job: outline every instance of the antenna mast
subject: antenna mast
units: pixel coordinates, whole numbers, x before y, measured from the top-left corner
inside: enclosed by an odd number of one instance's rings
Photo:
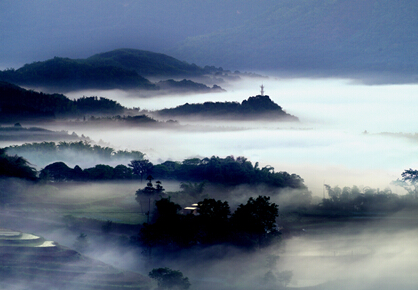
[[[264,86],[263,84],[260,86],[261,90],[260,95],[263,96],[264,96]]]

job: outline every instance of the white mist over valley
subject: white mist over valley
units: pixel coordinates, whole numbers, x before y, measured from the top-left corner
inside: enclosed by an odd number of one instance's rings
[[[414,157],[418,140],[415,135],[416,127],[411,120],[414,115],[418,86],[414,84],[394,85],[366,85],[346,79],[283,79],[271,77],[262,79],[246,79],[226,86],[227,92],[223,93],[151,96],[149,92],[99,91],[84,91],[67,94],[70,99],[86,96],[100,96],[115,100],[127,107],[138,107],[142,110],[155,110],[174,107],[187,103],[193,103],[234,101],[238,102],[260,93],[260,84],[264,85],[266,94],[288,113],[298,117],[301,122],[221,121],[180,121],[181,129],[155,129],[134,128],[113,130],[106,128],[84,129],[67,127],[54,129],[63,129],[88,136],[97,142],[101,140],[121,149],[138,150],[145,153],[152,162],[159,163],[168,160],[180,161],[189,157],[234,156],[245,156],[253,163],[258,162],[263,166],[269,165],[274,167],[276,171],[285,171],[298,174],[304,179],[307,186],[315,195],[323,196],[323,183],[341,187],[356,185],[383,189],[390,186],[395,193],[403,194],[400,188],[391,187],[390,183],[398,178],[403,170],[414,166],[418,157]]]

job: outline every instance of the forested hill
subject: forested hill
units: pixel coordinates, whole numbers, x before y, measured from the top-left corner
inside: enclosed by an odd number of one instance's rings
[[[156,86],[133,70],[126,69],[119,66],[114,66],[103,63],[97,63],[84,60],[77,60],[66,58],[55,57],[55,58],[45,61],[27,64],[16,70],[11,69],[0,72],[0,80],[9,82],[24,86],[43,88],[47,88],[51,90],[67,91],[85,89],[136,89],[140,88],[147,89],[156,89]]]
[[[135,49],[118,49],[112,51],[96,54],[84,60],[89,63],[98,65],[99,64],[119,67],[130,70],[134,70],[144,77],[154,76],[166,76],[170,77],[177,76],[192,76],[201,75],[207,73],[207,70],[194,64],[190,64],[164,54]]]
[[[83,97],[73,101],[69,99],[64,95],[60,94],[51,94],[39,93],[31,90],[27,90],[9,83],[0,81],[0,121],[5,122],[19,122],[23,120],[40,119],[53,119],[62,116],[81,116],[84,114],[92,114],[101,115],[105,114],[116,115],[124,112],[125,108],[115,101],[100,97]]]
[[[178,107],[169,109],[165,109],[154,112],[157,116],[170,118],[174,117],[178,118],[185,117],[183,118],[191,117],[206,118],[229,119],[268,119],[277,120],[277,119],[289,121],[300,121],[297,117],[291,115],[285,112],[282,107],[272,101],[269,96],[256,95],[258,96],[249,97],[248,100],[244,100],[240,103],[236,102],[206,102],[202,104],[191,104],[187,103]]]
[[[27,87],[40,88],[44,90],[64,92],[85,89],[140,89],[155,90],[160,87],[144,77],[152,76],[164,78],[181,77],[199,77],[205,74],[214,74],[219,70],[214,67],[209,67],[201,68],[194,64],[189,64],[166,55],[146,51],[131,49],[119,49],[112,51],[94,55],[86,59],[74,59],[57,57],[44,61],[40,61],[25,65],[17,70],[9,69],[0,72],[0,81],[4,81]]]

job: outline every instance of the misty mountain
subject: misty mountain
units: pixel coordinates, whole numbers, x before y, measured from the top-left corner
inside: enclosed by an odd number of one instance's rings
[[[173,108],[156,111],[151,113],[162,118],[205,118],[228,119],[241,119],[252,120],[257,119],[274,120],[297,121],[300,119],[287,113],[278,105],[271,100],[269,96],[263,95],[257,95],[244,100],[240,103],[236,102],[206,102],[202,104],[191,104],[187,103],[183,105]]]
[[[153,76],[171,77],[176,76],[184,77],[185,76],[195,76],[207,73],[205,69],[193,64],[185,62],[164,54],[141,50],[135,49],[117,49],[112,51],[96,54],[86,59],[86,62],[95,65],[99,65],[114,66],[129,70],[135,70],[138,74],[146,77]]]
[[[272,3],[266,2],[264,11],[256,11],[243,23],[228,26],[220,30],[188,38],[174,49],[169,51],[171,55],[199,64],[208,63],[243,69],[277,70],[286,71],[288,75],[304,73],[306,75],[352,75],[371,73],[396,73],[402,75],[414,74],[409,80],[415,81],[418,68],[417,34],[418,24],[418,7],[415,1],[410,0],[396,1],[383,1],[371,0],[363,1],[341,0],[326,1],[283,0]]]
[[[24,86],[42,88],[46,88],[50,90],[68,91],[84,89],[113,89],[117,88],[122,89],[155,89],[156,87],[148,80],[141,76],[135,71],[116,66],[82,60],[55,57],[55,58],[45,61],[27,64],[16,70],[7,70],[0,73],[0,79],[9,82]]]
[[[163,81],[157,84],[152,83],[143,76],[159,77],[163,79],[175,77],[197,77],[201,79],[205,75],[213,75],[218,72],[221,77],[224,69],[218,69],[213,66],[202,68],[194,64],[188,64],[167,55],[134,49],[118,49],[108,52],[94,55],[86,59],[74,59],[57,57],[44,61],[40,61],[25,65],[17,70],[9,69],[0,72],[0,81],[4,81],[33,88],[40,88],[44,90],[62,92],[86,89],[137,89],[156,90],[160,89],[168,90],[195,91],[206,92],[211,90],[206,85],[194,82],[190,80],[179,82],[172,80]],[[212,91],[222,91],[220,87],[215,86]]]

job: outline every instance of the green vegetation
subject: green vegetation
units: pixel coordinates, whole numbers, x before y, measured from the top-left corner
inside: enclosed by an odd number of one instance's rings
[[[12,177],[23,178],[29,180],[37,180],[37,175],[36,170],[32,167],[28,161],[22,157],[16,155],[14,156],[10,156],[6,154],[6,149],[0,149],[0,178],[7,177]],[[4,192],[1,193],[4,194]]]
[[[116,115],[124,112],[126,109],[116,102],[102,97],[84,97],[73,101],[61,94],[46,94],[24,89],[15,85],[5,82],[0,81],[0,108],[2,112],[0,119],[1,122],[15,122],[23,120],[34,120],[39,119],[52,120],[56,118],[71,117],[81,117],[87,114],[93,114],[100,115],[107,114]]]
[[[239,119],[255,119],[259,118],[264,119],[285,119],[291,121],[298,121],[297,117],[288,114],[278,105],[272,101],[269,96],[265,96],[257,95],[257,96],[249,97],[248,100],[243,100],[241,104],[237,102],[206,102],[202,104],[186,104],[170,109],[165,109],[154,112],[159,116],[166,117],[188,117],[192,116],[205,117],[212,117],[228,119],[238,118]]]
[[[213,156],[210,158],[199,158],[187,159],[182,162],[167,161],[153,167],[152,173],[155,178],[162,179],[174,179],[184,181],[192,181],[199,182],[206,181],[231,186],[242,184],[256,185],[261,184],[265,184],[272,187],[281,188],[288,187],[298,189],[305,189],[306,187],[303,183],[303,179],[299,176],[295,174],[290,174],[286,172],[275,172],[273,167],[267,166],[260,169],[258,162],[254,165],[244,157],[236,157],[230,156],[223,158]]]
[[[412,195],[402,196],[392,193],[390,189],[388,189],[381,191],[378,189],[374,189],[367,187],[361,191],[357,186],[341,188],[337,186],[333,188],[328,185],[324,185],[330,198],[324,198],[319,206],[319,208],[326,211],[340,213],[345,215],[357,212],[359,213],[370,212],[394,212],[406,207],[413,197]]]
[[[172,91],[181,92],[221,92],[225,91],[219,86],[215,85],[211,88],[207,86],[204,84],[194,82],[190,80],[183,79],[182,81],[176,81],[172,79],[168,79],[170,80],[162,81],[158,82],[157,84],[159,88],[164,90],[165,89]]]
[[[141,160],[144,158],[145,154],[138,151],[116,150],[112,148],[98,145],[93,145],[87,141],[68,142],[62,141],[60,142],[56,142],[26,143],[22,145],[15,145],[4,148],[7,154],[11,155],[15,154],[31,160],[32,163],[40,166],[58,160],[62,160],[62,162],[67,162],[76,163],[82,158],[83,160],[100,161],[112,161],[127,162],[132,159]],[[122,179],[126,178],[129,174],[129,172],[125,175],[122,167],[117,167],[115,174]]]
[[[27,128],[23,127],[17,122],[14,126],[0,127],[0,141],[35,141],[65,140],[72,141],[81,139],[78,135],[73,132],[70,136],[67,131],[53,131],[38,127],[31,127]]]
[[[197,211],[197,215],[191,214],[180,214],[181,206],[165,198],[155,201],[156,211],[153,219],[155,222],[151,224],[144,224],[138,237],[139,244],[147,247],[150,252],[152,248],[158,248],[159,252],[169,252],[198,245],[209,245],[225,243],[229,243],[239,247],[252,249],[259,247],[270,245],[279,235],[276,224],[276,219],[278,216],[278,206],[274,203],[270,203],[270,197],[264,196],[258,196],[256,199],[250,198],[245,205],[241,204],[231,216],[230,212],[228,202],[217,201],[213,199],[206,199],[198,204]]]
[[[136,160],[132,160],[128,167],[119,164],[116,168],[106,165],[97,165],[93,168],[89,168],[82,170],[78,165],[72,169],[62,162],[56,162],[45,167],[41,172],[41,177],[55,181],[113,179],[132,179],[136,175],[142,180],[143,176],[147,176],[151,174],[158,179],[170,179],[189,182],[198,182],[202,184],[183,183],[183,189],[197,194],[201,193],[205,181],[215,184],[226,186],[236,186],[241,184],[256,185],[264,184],[272,189],[279,188],[306,189],[302,178],[295,174],[290,174],[286,172],[274,172],[274,168],[267,166],[260,169],[257,163],[254,165],[244,157],[234,158],[232,155],[225,158],[214,157],[199,159],[201,158],[187,159],[182,162],[167,161],[157,165],[154,165],[146,159]]]
[[[130,70],[135,70],[139,74],[145,76],[193,76],[206,74],[207,71],[193,64],[189,64],[186,62],[181,61],[167,55],[147,51],[132,49],[119,49],[94,55],[86,59],[86,62],[98,65],[98,64],[111,66],[115,66]]]
[[[207,69],[183,62],[167,55],[134,49],[119,49],[113,51],[97,54],[85,59],[74,59],[57,57],[44,61],[40,61],[25,65],[17,70],[9,69],[0,72],[0,81],[7,82],[24,86],[43,88],[50,90],[67,91],[72,91],[84,89],[145,89],[150,90],[165,89],[181,88],[185,90],[200,91],[223,91],[219,86],[215,86],[211,89],[205,85],[189,81],[176,82],[172,80],[154,84],[142,76],[175,77],[197,77],[218,72],[220,70],[213,67]]]
[[[42,87],[51,89],[68,90],[91,89],[130,89],[137,88],[155,89],[155,86],[146,79],[138,74],[135,70],[125,69],[119,66],[113,66],[91,62],[84,60],[77,60],[56,57],[46,61],[27,64],[17,70],[0,72],[0,80],[6,81],[20,85]]]
[[[188,289],[191,285],[187,277],[183,277],[183,273],[177,270],[173,270],[168,268],[157,268],[159,269],[154,269],[149,273],[149,277],[157,281],[158,283],[158,287],[161,289]]]

